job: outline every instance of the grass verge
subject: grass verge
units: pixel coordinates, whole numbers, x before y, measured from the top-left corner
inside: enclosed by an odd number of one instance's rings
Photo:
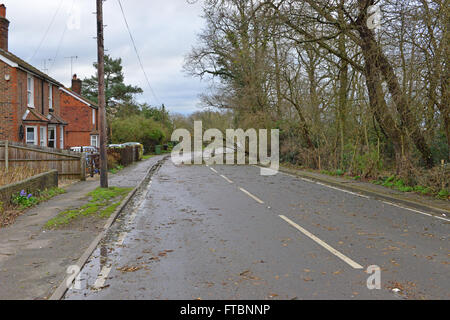
[[[109,170],[109,173],[114,174],[115,174],[124,169],[124,166],[120,165],[116,166],[116,167]]]
[[[62,226],[67,225],[74,220],[80,218],[90,216],[95,216],[104,219],[109,218],[113,212],[117,209],[125,198],[133,188],[127,188],[111,187],[109,188],[98,188],[88,194],[90,199],[89,202],[77,209],[72,209],[61,212],[55,217],[50,220],[45,224],[44,228],[49,229],[55,229]]]

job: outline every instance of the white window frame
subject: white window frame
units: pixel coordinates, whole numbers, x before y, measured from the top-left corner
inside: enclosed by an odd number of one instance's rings
[[[96,109],[92,109],[92,124],[95,125],[96,123]]]
[[[27,74],[27,106],[31,108],[34,108],[34,79],[32,75],[31,74]]]
[[[41,126],[40,129],[40,146],[46,147],[47,145],[47,127]]]
[[[38,135],[37,126],[26,126],[25,129],[25,141],[27,145],[32,144],[34,145],[38,145]],[[28,129],[33,129],[34,133],[34,139],[33,141],[29,140],[28,139]],[[31,142],[33,143],[28,143]]]
[[[98,148],[99,144],[99,136],[97,135],[91,135],[91,146],[96,147]],[[94,138],[95,136],[95,144],[93,143],[94,141],[93,137]]]
[[[54,142],[54,146],[53,148],[57,149],[57,140],[58,142],[57,133],[56,126],[52,125],[53,126],[48,126],[48,145],[50,148],[50,140],[51,142],[50,138],[51,134],[50,136],[50,131],[53,130],[55,131],[54,140],[51,140]]]
[[[64,149],[64,126],[60,126],[60,149]]]
[[[48,92],[49,106],[49,111],[53,110],[53,89],[51,83],[48,83],[49,88]]]

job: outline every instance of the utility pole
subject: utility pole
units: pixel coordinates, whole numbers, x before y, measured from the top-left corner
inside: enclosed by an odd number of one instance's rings
[[[105,87],[104,70],[104,36],[103,13],[103,0],[96,0],[97,4],[97,36],[98,58],[98,98],[100,133],[100,182],[100,186],[103,188],[108,188],[108,177],[106,141],[107,137],[106,124]]]

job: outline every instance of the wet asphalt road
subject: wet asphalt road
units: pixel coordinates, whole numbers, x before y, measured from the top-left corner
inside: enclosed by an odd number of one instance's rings
[[[176,166],[168,159],[153,177],[146,189],[134,199],[134,204],[120,217],[82,271],[78,288],[67,291],[65,299],[450,299],[449,260],[449,222],[386,204],[380,201],[351,194],[280,173],[276,176],[260,177],[260,170],[252,166]],[[368,290],[366,283],[369,276],[365,271],[370,264],[381,267],[381,290]]]

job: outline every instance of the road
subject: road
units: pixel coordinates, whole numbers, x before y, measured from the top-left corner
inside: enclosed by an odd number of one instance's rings
[[[153,177],[149,185],[135,200],[135,207],[128,210],[115,224],[82,271],[78,287],[67,291],[65,299],[359,299],[450,299],[449,260],[449,220],[425,215],[375,200],[281,173],[274,176],[261,176],[259,168],[252,166],[176,166],[168,159]],[[372,265],[381,267],[381,289],[369,290],[367,286],[367,268]]]

